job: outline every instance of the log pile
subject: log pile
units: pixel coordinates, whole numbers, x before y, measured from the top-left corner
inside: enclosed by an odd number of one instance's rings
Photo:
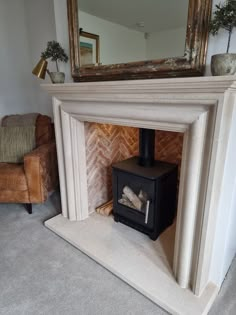
[[[131,208],[145,213],[147,209],[148,195],[143,191],[141,189],[138,195],[128,186],[124,186],[122,196],[118,201],[119,203]],[[113,207],[113,200],[109,200],[109,201],[103,204],[95,209],[97,213],[107,216],[108,216],[112,213]]]
[[[95,209],[97,213],[107,216],[108,216],[112,213],[113,207],[113,200],[111,200],[103,204]]]

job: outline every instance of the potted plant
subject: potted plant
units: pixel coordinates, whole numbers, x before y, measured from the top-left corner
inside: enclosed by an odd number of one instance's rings
[[[65,64],[68,60],[68,57],[64,50],[58,42],[54,41],[50,41],[47,43],[47,47],[45,51],[41,53],[41,57],[46,60],[47,59],[51,58],[50,60],[56,63],[56,67],[57,71],[55,72],[48,72],[49,75],[53,83],[64,83],[65,79],[65,75],[64,73],[59,71],[59,67],[58,63],[60,62],[64,62]]]
[[[218,54],[212,56],[211,61],[211,71],[213,75],[231,75],[236,73],[236,53],[229,53],[230,44],[232,32],[236,24],[236,0],[227,0],[224,4],[220,4],[216,5],[216,9],[213,14],[213,17],[210,23],[210,32],[213,36],[217,35],[219,30],[222,29],[226,30],[228,33],[228,39],[226,53]]]

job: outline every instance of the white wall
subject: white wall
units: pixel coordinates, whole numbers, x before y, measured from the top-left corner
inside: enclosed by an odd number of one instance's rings
[[[146,51],[145,46],[145,39],[143,33],[131,30],[125,27],[102,19],[91,15],[81,11],[79,11],[79,25],[87,32],[93,33],[100,36],[100,62],[103,64],[111,64],[145,60],[145,55]]]
[[[46,82],[50,82],[48,78],[44,81],[34,77],[31,73],[33,67],[38,60],[41,52],[45,47],[48,40],[57,39],[69,53],[66,0],[14,0],[8,1],[4,0],[0,0],[0,43],[1,47],[0,52],[0,116],[5,114],[35,111],[51,114],[51,99],[40,89],[40,84]],[[219,53],[226,51],[227,37],[226,32],[221,31],[216,37],[210,36],[207,57],[206,75],[210,75],[210,61],[212,54]],[[120,55],[128,54],[122,45],[111,45],[107,42],[105,54],[111,54],[112,51],[122,48]],[[145,53],[142,43],[135,48],[138,60],[143,60]],[[62,70],[66,72],[66,82],[71,81],[70,68],[70,64],[62,65]],[[236,52],[236,31],[233,32],[231,43],[231,52]],[[94,32],[89,26],[89,20],[85,21],[83,27],[89,31]],[[219,1],[213,0],[213,7]],[[122,56],[119,62],[124,61]],[[116,35],[113,40],[116,42]],[[101,48],[105,46],[101,43]],[[111,64],[114,61],[110,60]]]
[[[35,89],[35,98],[34,103],[36,104],[37,112],[43,113],[48,115],[52,115],[52,106],[51,97],[45,92],[44,92],[40,86],[40,84],[45,83],[51,83],[51,82],[47,74],[45,80],[40,79],[31,74],[32,70],[39,60],[41,56],[41,52],[45,50],[47,45],[47,42],[53,40],[57,40],[56,36],[56,32],[54,12],[54,5],[53,0],[24,0],[25,4],[25,8],[27,31],[27,37],[29,45],[30,54],[30,58],[29,62],[30,66],[31,81],[33,82]],[[48,68],[51,71],[56,71],[55,64],[50,62],[49,61]]]
[[[65,51],[68,55],[69,58],[70,56],[69,46],[68,27],[67,6],[67,1],[65,0],[53,0],[54,4],[54,9],[55,29],[56,34],[55,36],[56,40],[61,44]],[[70,60],[65,64],[66,63],[61,63],[60,66],[60,70],[64,72],[65,74],[65,82],[73,82],[71,75]]]
[[[225,52],[227,43],[227,36],[226,32],[222,31],[218,34],[218,35],[214,37],[210,35],[207,54],[206,66],[206,70],[205,75],[210,75],[211,77],[210,67],[210,63],[211,57],[213,54]],[[54,6],[57,6],[56,19],[56,21],[59,16],[61,17],[59,18],[67,16],[66,6],[65,4],[66,0],[54,0]],[[57,36],[64,38],[69,35],[68,34],[67,29],[67,25],[64,21],[61,25],[64,25],[64,29],[62,26],[60,30],[58,28],[57,32]],[[233,35],[232,33],[231,47],[230,51],[235,53],[236,49],[236,31],[235,29]],[[215,6],[215,4],[216,4],[220,2],[219,0],[213,0],[213,10]],[[70,66],[68,63],[66,66],[68,72],[70,73]],[[94,30],[92,31],[90,32],[94,32]]]
[[[184,54],[185,44],[186,30],[185,26],[180,28],[167,30],[149,34],[148,38],[146,42],[147,48],[146,52],[147,60],[155,59],[159,59],[168,57],[179,56],[183,56]]]
[[[35,97],[35,91],[31,75],[31,66],[30,59],[31,61],[27,37],[27,28],[25,22],[24,0],[14,0],[8,1],[4,0],[0,0],[0,79],[0,117],[6,114],[32,112],[36,110]]]
[[[48,78],[44,81],[37,78],[32,74],[32,70],[40,58],[41,53],[46,47],[47,41],[56,39],[54,11],[53,0],[14,0],[8,1],[4,0],[0,0],[0,43],[1,47],[0,52],[0,116],[7,114],[33,112],[37,112],[52,115],[52,107],[51,98],[40,88],[40,84],[46,82],[50,82]]]

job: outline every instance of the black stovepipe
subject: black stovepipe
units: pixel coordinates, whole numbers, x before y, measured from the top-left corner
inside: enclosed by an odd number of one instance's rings
[[[143,166],[144,167],[150,167],[154,165],[154,161],[155,161],[154,157],[155,153],[154,151],[155,145],[155,130],[150,129],[140,128],[139,131],[139,165]]]

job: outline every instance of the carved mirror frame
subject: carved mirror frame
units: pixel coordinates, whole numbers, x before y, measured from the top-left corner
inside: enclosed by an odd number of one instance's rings
[[[200,76],[204,74],[208,39],[208,27],[211,14],[211,10],[212,0],[189,0],[188,16],[186,34],[185,51],[184,56],[144,61],[124,63],[117,64],[80,67],[79,56],[80,47],[79,46],[79,33],[78,10],[77,0],[67,0],[68,23],[69,29],[70,58],[71,62],[71,71],[74,82],[115,80],[134,79],[162,78],[169,77]]]

